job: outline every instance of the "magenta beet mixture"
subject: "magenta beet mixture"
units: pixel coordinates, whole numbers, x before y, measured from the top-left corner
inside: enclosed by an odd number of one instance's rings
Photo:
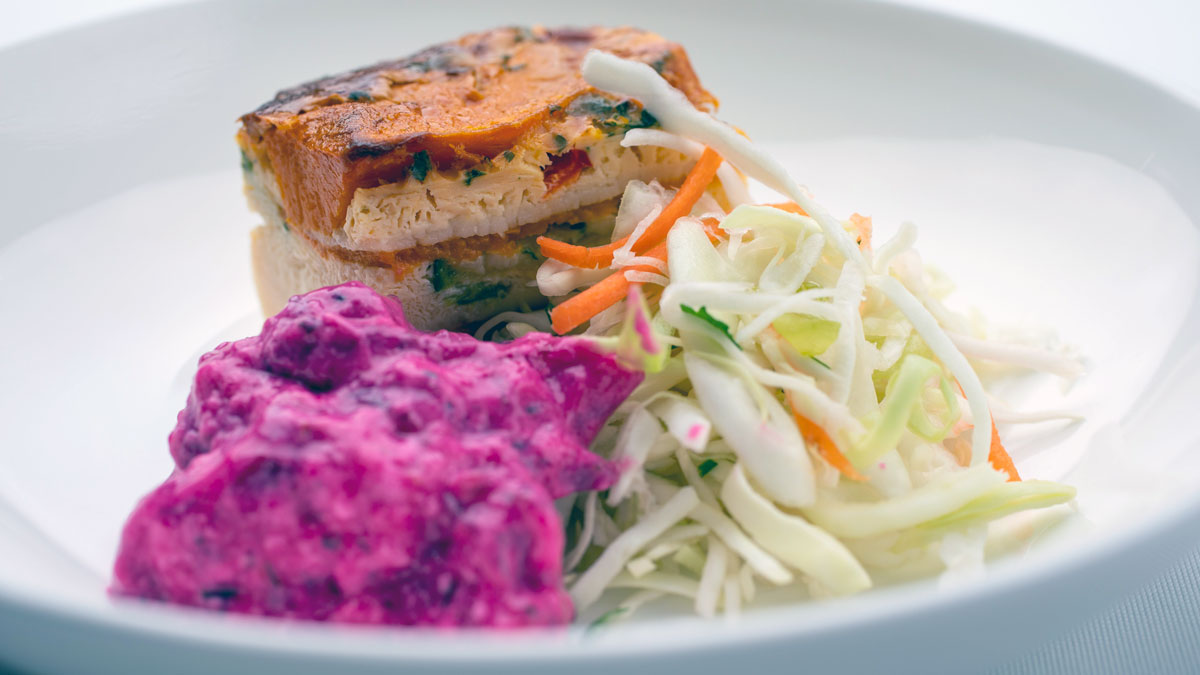
[[[202,357],[189,399],[169,440],[177,468],[165,483],[141,501],[125,527],[115,568],[114,593],[234,612],[344,622],[455,626],[557,625],[570,621],[574,612],[562,581],[563,529],[552,500],[578,491],[605,489],[617,479],[617,467],[586,449],[601,425],[642,378],[583,340],[535,334],[501,345],[450,332],[422,333],[405,322],[400,304],[354,282],[297,296],[254,337],[222,345]]]

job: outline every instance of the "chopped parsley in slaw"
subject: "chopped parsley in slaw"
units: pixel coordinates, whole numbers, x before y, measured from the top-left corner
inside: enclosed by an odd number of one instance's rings
[[[627,617],[641,605],[671,595],[689,598],[701,616],[734,615],[756,598],[756,587],[803,584],[813,596],[853,594],[870,588],[878,568],[927,565],[934,558],[950,569],[981,560],[987,523],[1012,513],[1069,502],[1075,489],[1049,481],[1021,480],[1000,441],[977,367],[986,362],[1039,370],[1072,379],[1083,373],[1076,358],[1038,346],[998,343],[972,332],[966,321],[943,306],[914,247],[917,229],[907,223],[889,240],[875,246],[868,217],[834,218],[742,134],[694,107],[649,66],[593,51],[584,62],[583,76],[594,87],[641,101],[662,128],[630,130],[622,144],[662,146],[699,158],[693,173],[677,191],[633,181],[622,200],[611,245],[589,249],[542,240],[545,261],[536,278],[542,293],[559,301],[550,313],[498,315],[483,331],[508,321],[508,333],[582,330],[646,372],[646,379],[618,411],[592,448],[624,466],[620,480],[607,493],[580,495],[568,521],[567,570],[577,613],[589,607],[615,588],[625,595],[598,623]],[[752,204],[738,172],[786,196],[791,202],[771,205]]]

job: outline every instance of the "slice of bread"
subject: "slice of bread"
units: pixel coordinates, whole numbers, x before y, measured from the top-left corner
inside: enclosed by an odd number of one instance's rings
[[[699,107],[714,108],[716,101],[700,86],[681,47],[636,29],[532,30],[509,28],[475,34],[425,50],[409,58],[327,78],[288,90],[244,118],[240,133],[249,202],[267,221],[253,233],[254,271],[265,313],[275,313],[291,295],[355,279],[402,300],[413,324],[428,329],[459,326],[506,309],[538,307],[546,302],[530,284],[540,259],[532,238],[544,233],[607,242],[617,199],[631,179],[678,184],[694,161],[674,151],[651,147],[625,148],[619,143],[628,129],[653,126],[656,120],[635,101],[622,100],[590,88],[579,75],[579,65],[589,48],[600,49],[649,63]]]
[[[542,260],[534,243],[538,233],[590,243],[606,241],[618,206],[615,199],[561,214],[518,231],[513,237],[477,237],[485,241],[455,243],[480,245],[475,253],[460,254],[450,248],[392,266],[367,259],[352,260],[326,255],[279,219],[258,226],[251,234],[253,270],[263,311],[268,316],[281,310],[291,296],[318,288],[357,279],[384,294],[399,298],[411,323],[424,330],[453,329],[488,318],[499,312],[512,309],[535,309],[547,304],[533,283],[535,273]]]

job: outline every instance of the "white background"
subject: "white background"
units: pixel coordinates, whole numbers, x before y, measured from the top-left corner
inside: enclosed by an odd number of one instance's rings
[[[1097,57],[1148,77],[1200,100],[1200,0],[893,0],[900,3],[928,8],[1005,26]],[[56,30],[153,6],[175,3],[181,0],[15,0],[4,10],[4,19],[0,24],[0,48]]]

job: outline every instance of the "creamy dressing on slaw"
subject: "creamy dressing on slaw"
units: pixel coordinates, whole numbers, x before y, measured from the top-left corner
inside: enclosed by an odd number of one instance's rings
[[[584,65],[584,78],[597,87],[640,99],[666,130],[644,142],[682,147],[702,141],[737,168],[797,203],[807,217],[735,209],[722,225],[727,239],[715,254],[738,271],[732,276],[720,273],[720,265],[700,263],[714,254],[698,222],[693,226],[681,218],[667,238],[671,277],[659,302],[667,334],[663,339],[682,348],[693,395],[735,459],[713,482],[697,477],[692,460],[682,448],[677,448],[678,469],[686,481],[682,490],[647,472],[644,480],[661,485],[637,501],[643,519],[619,511],[604,516],[625,523],[613,546],[636,532],[653,551],[663,544],[654,544],[679,518],[664,519],[666,506],[678,506],[684,493],[695,503],[687,517],[713,528],[721,520],[711,493],[721,485],[721,500],[737,521],[731,525],[746,528],[755,545],[782,541],[789,516],[776,505],[809,505],[803,511],[828,541],[811,540],[820,556],[841,560],[833,577],[810,568],[811,562],[788,561],[807,575],[803,579],[817,593],[844,593],[862,589],[828,582],[851,572],[859,563],[846,547],[861,549],[881,544],[873,539],[896,532],[881,545],[890,552],[938,553],[928,545],[950,537],[940,563],[958,572],[978,564],[987,540],[978,534],[989,521],[1024,509],[1060,504],[1074,496],[1074,489],[1043,481],[1005,483],[985,462],[1000,468],[988,399],[976,370],[989,361],[1053,371],[1072,380],[1084,372],[1081,364],[1058,348],[1037,346],[1037,340],[1010,345],[971,319],[944,307],[945,283],[936,273],[927,272],[917,252],[916,229],[905,225],[894,239],[881,242],[883,264],[873,264],[870,251],[861,253],[847,230],[852,226],[835,219],[792,180],[784,168],[730,128],[693,108],[650,69],[603,54],[591,53]],[[761,297],[777,264],[789,269],[806,263],[799,253],[809,223],[826,236],[836,254],[810,282],[833,290],[832,307],[841,326],[835,344],[824,343],[822,357],[834,363],[820,380],[825,393],[814,391],[811,397],[835,409],[845,405],[872,430],[851,440],[833,429],[839,447],[885,499],[862,501],[863,490],[839,488],[836,473],[820,480],[826,488],[815,502],[802,496],[814,478],[811,468],[784,465],[786,434],[796,429],[771,410],[779,387],[790,397],[805,390],[789,359],[771,355],[782,334],[739,344],[728,326],[757,334],[763,322],[750,312],[778,311],[787,302]],[[745,556],[729,561],[727,548],[713,540],[689,543],[661,573],[646,556],[626,573],[647,579],[638,587],[693,597],[697,614],[711,616],[721,593],[735,588]],[[606,549],[603,558],[609,564],[585,569],[575,587],[626,587],[618,560]],[[898,337],[907,339],[897,370],[879,362],[895,349],[863,342],[864,321],[874,321],[876,340],[902,329]],[[945,447],[972,468],[954,470],[940,447],[920,450],[922,439],[940,444],[952,426],[970,437],[966,461],[947,439]],[[946,405],[932,420],[922,414],[929,396],[917,393],[938,377]],[[754,247],[761,239],[776,255],[764,268],[761,260],[739,256],[746,233]],[[716,305],[696,311],[678,298],[689,290]],[[760,499],[766,515],[755,520],[746,509],[748,494]],[[872,376],[887,375],[888,393],[876,401]],[[950,387],[964,393],[967,411],[960,414]],[[813,417],[814,402],[794,408],[802,416]],[[913,486],[897,483],[888,473],[913,477]],[[593,590],[575,598],[582,605],[599,596]],[[658,439],[643,433],[638,445],[658,445]],[[758,296],[768,304],[753,311],[747,303]],[[724,575],[728,568],[728,584],[713,581],[716,568]],[[977,361],[970,364],[959,347],[968,349]],[[615,451],[620,458],[629,449],[619,441]],[[923,351],[940,362],[940,366],[917,355]],[[695,316],[710,325],[706,329],[686,316]],[[798,237],[787,254],[789,232]],[[827,441],[821,455],[832,462]],[[726,592],[722,596],[726,605],[737,605]],[[888,311],[903,314],[902,325]],[[1009,462],[1009,480],[1017,480]],[[753,347],[757,356],[740,353]]]

